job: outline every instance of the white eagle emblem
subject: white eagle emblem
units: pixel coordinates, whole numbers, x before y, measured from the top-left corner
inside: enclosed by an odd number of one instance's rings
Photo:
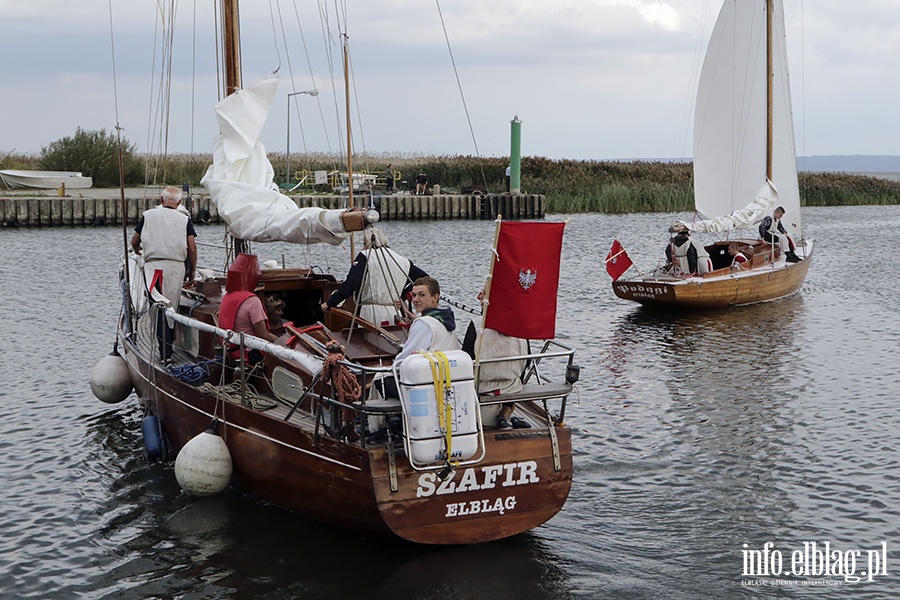
[[[521,268],[518,277],[518,283],[523,290],[528,290],[535,285],[537,276],[537,270],[529,268]]]

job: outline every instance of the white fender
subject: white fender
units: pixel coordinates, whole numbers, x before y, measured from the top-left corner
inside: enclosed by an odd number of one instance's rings
[[[121,402],[131,394],[133,387],[126,361],[114,349],[113,352],[99,361],[92,371],[90,381],[92,393],[101,401],[112,404]]]
[[[218,494],[226,488],[231,478],[233,468],[230,453],[223,439],[217,435],[215,423],[210,429],[196,436],[186,443],[178,454],[175,464],[175,474],[180,487],[189,494],[196,496],[205,496]]]

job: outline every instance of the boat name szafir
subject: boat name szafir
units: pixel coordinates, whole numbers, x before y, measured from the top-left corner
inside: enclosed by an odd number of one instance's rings
[[[458,484],[451,478],[437,485],[438,477],[437,473],[431,472],[420,474],[416,497],[428,497],[434,494],[441,495],[473,491],[494,488],[498,478],[505,470],[506,478],[500,485],[507,487],[540,482],[537,472],[538,464],[534,461],[521,462],[487,466],[480,469],[484,475],[482,483],[478,482],[478,474],[476,468],[467,468]],[[518,478],[516,475],[518,468]]]

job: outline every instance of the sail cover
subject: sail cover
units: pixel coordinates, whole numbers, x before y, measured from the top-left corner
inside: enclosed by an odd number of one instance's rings
[[[202,180],[232,236],[243,240],[259,242],[326,243],[338,245],[348,237],[340,221],[341,210],[327,210],[319,208],[300,208],[288,197],[280,193],[274,182],[274,171],[259,136],[278,86],[278,75],[272,74],[218,102],[215,110],[221,133],[215,140],[213,162]]]
[[[766,4],[758,0],[726,0],[715,25],[701,72],[697,96],[694,127],[694,177],[696,210],[704,216],[715,217],[747,210],[746,215],[759,213],[760,205],[758,198],[760,187],[766,188]],[[797,236],[801,231],[800,207],[782,2],[774,0],[773,27],[773,160],[772,181],[777,188],[777,203],[785,208],[786,214],[782,221],[790,234]],[[774,205],[753,218],[758,220],[774,209]],[[744,223],[738,226],[749,227],[754,223]]]

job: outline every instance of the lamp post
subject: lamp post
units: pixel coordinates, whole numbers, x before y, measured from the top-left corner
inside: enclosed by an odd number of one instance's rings
[[[286,148],[286,186],[289,186],[291,177],[290,170],[290,117],[291,97],[304,94],[315,97],[319,94],[318,90],[313,89],[310,90],[287,93],[288,103],[287,107]]]

